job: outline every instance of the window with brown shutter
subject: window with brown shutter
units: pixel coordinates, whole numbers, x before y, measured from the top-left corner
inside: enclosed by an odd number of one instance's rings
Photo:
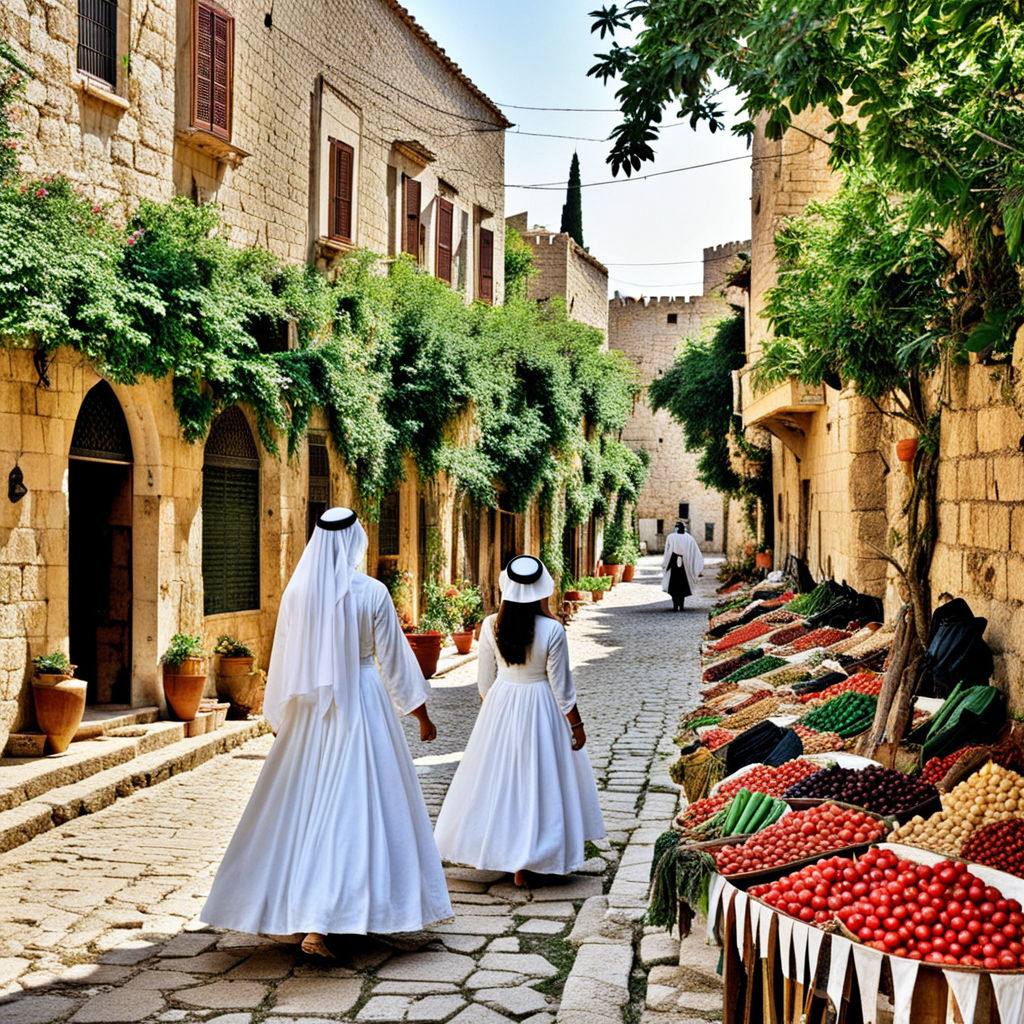
[[[233,18],[220,8],[209,3],[196,0],[193,7],[192,50],[192,124],[226,139],[230,139],[231,127],[233,48]]]
[[[403,185],[403,218],[402,251],[413,255],[415,262],[419,262],[419,254],[421,195],[421,183],[416,179],[405,177]]]
[[[354,151],[352,146],[331,138],[329,142],[330,146],[330,166],[328,232],[331,238],[352,242],[353,173]]]
[[[454,208],[452,203],[438,196],[438,212],[435,277],[450,284],[452,279],[452,260],[453,222]]]
[[[479,232],[479,256],[478,287],[478,299],[488,303],[493,303],[493,277],[494,245],[493,230],[480,227]]]

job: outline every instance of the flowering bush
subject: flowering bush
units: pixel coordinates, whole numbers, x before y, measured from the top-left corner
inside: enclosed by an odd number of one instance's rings
[[[417,627],[417,632],[435,631],[445,634],[461,631],[462,627],[462,618],[460,592],[457,586],[429,581],[424,584],[424,610]]]
[[[459,585],[459,606],[462,629],[467,630],[473,629],[483,618],[483,600],[479,588],[472,583],[464,582]]]

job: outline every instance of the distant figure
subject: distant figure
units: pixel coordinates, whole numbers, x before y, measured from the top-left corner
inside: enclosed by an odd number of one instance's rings
[[[703,569],[703,557],[696,541],[687,531],[685,521],[680,519],[675,522],[675,531],[666,538],[662,567],[664,571],[661,589],[672,597],[673,612],[683,610],[685,598],[694,593],[696,581]]]
[[[435,835],[443,859],[483,869],[513,872],[515,885],[526,885],[526,872],[565,875],[583,864],[585,840],[603,838],[605,831],[592,769],[585,748],[586,734],[577,703],[564,629],[546,607],[555,584],[543,564],[534,556],[520,555],[512,558],[500,578],[502,601],[497,614],[484,620],[479,644],[478,685],[483,704],[436,822]]]
[[[282,597],[270,663],[264,713],[277,734],[200,916],[208,924],[252,933],[303,934],[302,951],[316,960],[334,959],[326,935],[409,932],[452,915],[445,878],[414,766],[396,711],[417,717],[421,741],[433,741],[437,732],[426,711],[427,686],[384,585],[358,571],[368,540],[354,512],[342,507],[323,512]]]

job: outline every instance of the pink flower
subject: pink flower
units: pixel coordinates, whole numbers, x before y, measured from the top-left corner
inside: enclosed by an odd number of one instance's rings
[[[94,214],[98,214],[102,212],[102,207],[99,205],[93,205],[91,209]]]
[[[113,225],[116,229],[120,229],[122,226],[121,222],[117,221],[116,220],[113,224]]]
[[[130,247],[131,246],[135,245],[136,239],[133,237],[131,237],[127,239],[127,243]]]
[[[49,194],[46,189],[41,187],[36,190],[35,195],[36,198],[41,198],[45,197]]]

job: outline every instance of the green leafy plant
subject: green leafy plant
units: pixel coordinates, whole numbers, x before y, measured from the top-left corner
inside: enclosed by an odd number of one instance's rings
[[[213,649],[213,654],[229,658],[251,658],[255,657],[254,652],[246,645],[226,634],[223,634],[219,636]]]
[[[459,589],[453,585],[441,583],[428,579],[424,584],[423,590],[424,598],[424,609],[416,628],[417,633],[436,631],[446,635],[462,630],[462,620],[461,599]]]
[[[47,654],[35,656],[32,662],[36,674],[71,674],[73,668],[63,651],[58,650]]]
[[[414,578],[412,573],[407,570],[402,570],[396,565],[388,565],[381,573],[379,577],[387,588],[393,604],[400,620],[403,630],[408,631],[413,627],[411,612]]]
[[[172,636],[161,660],[166,665],[173,667],[179,666],[184,660],[205,657],[201,636],[177,633]]]
[[[592,577],[594,576],[584,576],[577,579],[577,589],[593,592],[596,591],[606,591],[610,589],[612,584],[612,577],[608,576]]]
[[[464,582],[459,585],[459,607],[461,619],[461,623],[463,630],[473,629],[478,623],[482,621],[484,612],[483,599],[478,586],[471,583]]]

